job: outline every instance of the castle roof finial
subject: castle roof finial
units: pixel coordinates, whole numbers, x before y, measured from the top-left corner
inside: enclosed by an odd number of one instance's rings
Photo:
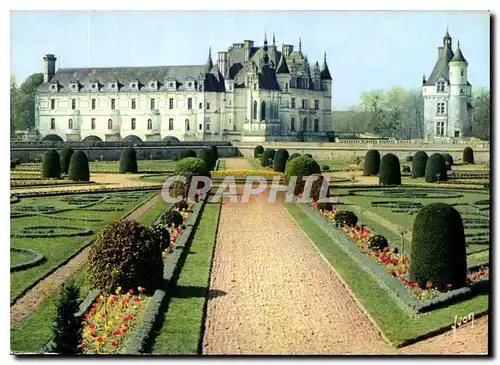
[[[299,37],[299,52],[301,52],[301,37]]]
[[[213,67],[213,64],[211,56],[211,47],[209,47],[208,57],[205,69],[205,73],[210,73]]]
[[[275,46],[275,34],[273,31],[273,46]]]

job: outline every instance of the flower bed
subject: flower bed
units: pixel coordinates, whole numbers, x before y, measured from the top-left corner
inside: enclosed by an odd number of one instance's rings
[[[303,210],[319,223],[320,228],[332,237],[346,252],[363,265],[366,270],[385,285],[390,288],[395,295],[407,305],[418,311],[424,311],[438,306],[452,299],[473,294],[476,290],[480,290],[489,280],[489,268],[485,267],[469,271],[467,277],[468,287],[454,289],[450,286],[446,292],[439,292],[430,281],[425,288],[421,288],[418,284],[410,281],[408,277],[409,263],[409,257],[398,252],[397,248],[371,249],[368,243],[374,232],[367,228],[357,226],[336,228],[333,224],[337,210],[327,211],[318,210],[315,203],[312,207],[301,205]]]

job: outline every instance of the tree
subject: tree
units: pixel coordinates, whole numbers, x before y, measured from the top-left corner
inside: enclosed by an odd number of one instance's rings
[[[14,115],[14,120],[10,120],[16,129],[26,129],[35,127],[35,95],[38,88],[43,82],[43,73],[35,73],[28,77],[21,85],[15,94],[15,98],[11,100],[14,111],[11,115]],[[11,79],[11,99],[12,97],[12,77]]]
[[[17,101],[18,95],[18,91],[16,83],[16,79],[14,74],[11,74],[10,81],[10,128],[11,134],[14,132],[17,127],[17,114],[16,116],[17,111],[15,106]]]
[[[385,122],[384,124],[385,113],[383,109],[384,91],[380,90],[374,90],[361,94],[360,99],[360,105],[364,112],[368,113],[369,125],[375,133],[382,133],[385,129]]]
[[[490,115],[491,104],[490,95],[490,90],[486,88],[479,88],[474,90],[473,91],[473,129],[472,133],[474,137],[483,139],[488,140],[490,139],[490,126],[491,122]]]
[[[75,316],[79,309],[79,287],[72,282],[68,282],[63,285],[58,301],[56,304],[56,315],[54,319],[53,330],[54,352],[62,354],[74,354],[80,352],[78,347],[81,341],[81,320]]]

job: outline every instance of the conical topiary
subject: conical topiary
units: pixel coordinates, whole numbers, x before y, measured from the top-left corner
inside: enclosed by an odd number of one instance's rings
[[[387,153],[389,154],[384,155],[381,161],[380,167],[379,182],[382,185],[401,185],[401,172],[400,163],[398,157],[391,153]]]
[[[465,147],[464,151],[463,152],[463,162],[465,163],[469,163],[474,164],[474,155],[473,151],[471,147]]]
[[[86,154],[82,151],[77,151],[72,155],[69,167],[68,179],[75,181],[89,181],[90,179],[89,163]]]
[[[412,165],[412,178],[424,177],[425,175],[425,171],[428,158],[428,156],[426,152],[422,151],[418,151],[414,156],[413,158]]]
[[[216,160],[218,160],[219,156],[218,154],[218,150],[217,146],[213,145],[211,146],[210,146],[213,152],[215,159]]]
[[[275,154],[274,156],[273,165],[273,169],[278,172],[284,172],[289,155],[288,151],[285,149],[278,149]]]
[[[259,157],[263,154],[264,150],[263,146],[259,145],[257,145],[254,149],[254,158],[261,158]]]
[[[453,161],[453,157],[448,153],[443,153],[442,155],[444,159],[446,164],[446,168],[447,170],[451,170],[451,166],[452,166],[454,162]]]
[[[74,151],[72,148],[67,145],[64,145],[60,152],[60,156],[61,172],[63,174],[67,174],[68,172],[70,161]]]
[[[81,352],[78,346],[80,345],[82,339],[81,332],[81,319],[75,316],[79,309],[80,302],[79,297],[80,292],[79,287],[74,284],[74,282],[68,282],[63,285],[56,304],[56,311],[53,323],[52,334],[52,339],[54,347],[53,351],[60,354],[73,354]]]
[[[215,168],[216,162],[216,158],[215,158],[213,150],[210,148],[205,148],[201,150],[200,150],[197,157],[205,162],[207,167],[211,171]]]
[[[138,172],[136,152],[132,147],[127,147],[126,149],[122,151],[120,158],[120,168],[119,172],[122,174],[127,173],[136,173]]]
[[[442,290],[448,288],[451,283],[451,288],[455,289],[465,286],[467,273],[466,248],[464,229],[460,213],[453,207],[447,204],[439,202],[426,205],[418,213],[413,223],[409,273],[410,280],[417,283],[424,289],[428,282]]]
[[[270,149],[265,149],[262,155],[261,156],[261,166],[265,167],[268,166],[272,166],[275,154],[275,151],[276,150],[268,148]]]
[[[42,167],[42,177],[47,178],[60,178],[61,172],[61,168],[60,157],[56,150],[48,150],[44,155]]]
[[[376,150],[373,149],[366,152],[363,169],[363,175],[366,176],[373,176],[378,174],[380,170],[380,153]]]
[[[181,159],[191,157],[197,157],[197,155],[195,151],[191,149],[186,149],[184,150],[183,150],[180,157]]]
[[[429,158],[426,165],[425,176],[425,181],[431,183],[438,181],[447,181],[447,173],[446,164],[444,159],[442,155],[438,153],[433,153]]]

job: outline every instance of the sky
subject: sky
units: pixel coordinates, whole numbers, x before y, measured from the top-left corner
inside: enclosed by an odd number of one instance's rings
[[[333,108],[339,110],[358,104],[361,93],[376,89],[388,90],[393,87],[411,89],[420,88],[423,72],[428,77],[437,59],[437,47],[441,46],[447,25],[452,38],[454,51],[459,38],[462,51],[469,64],[469,80],[473,87],[490,87],[490,13],[483,11],[450,11],[444,12],[404,11],[161,11],[11,11],[11,71],[20,85],[31,73],[42,72],[44,54],[53,53],[58,59],[57,68],[175,65],[198,65],[205,64],[210,46],[214,62],[217,51],[226,51],[232,43],[242,43],[247,39],[254,40],[257,47],[263,44],[265,31],[270,43],[274,31],[277,45],[292,44],[296,50],[300,36],[303,50],[311,64],[318,61],[321,66],[325,51],[333,83]]]

